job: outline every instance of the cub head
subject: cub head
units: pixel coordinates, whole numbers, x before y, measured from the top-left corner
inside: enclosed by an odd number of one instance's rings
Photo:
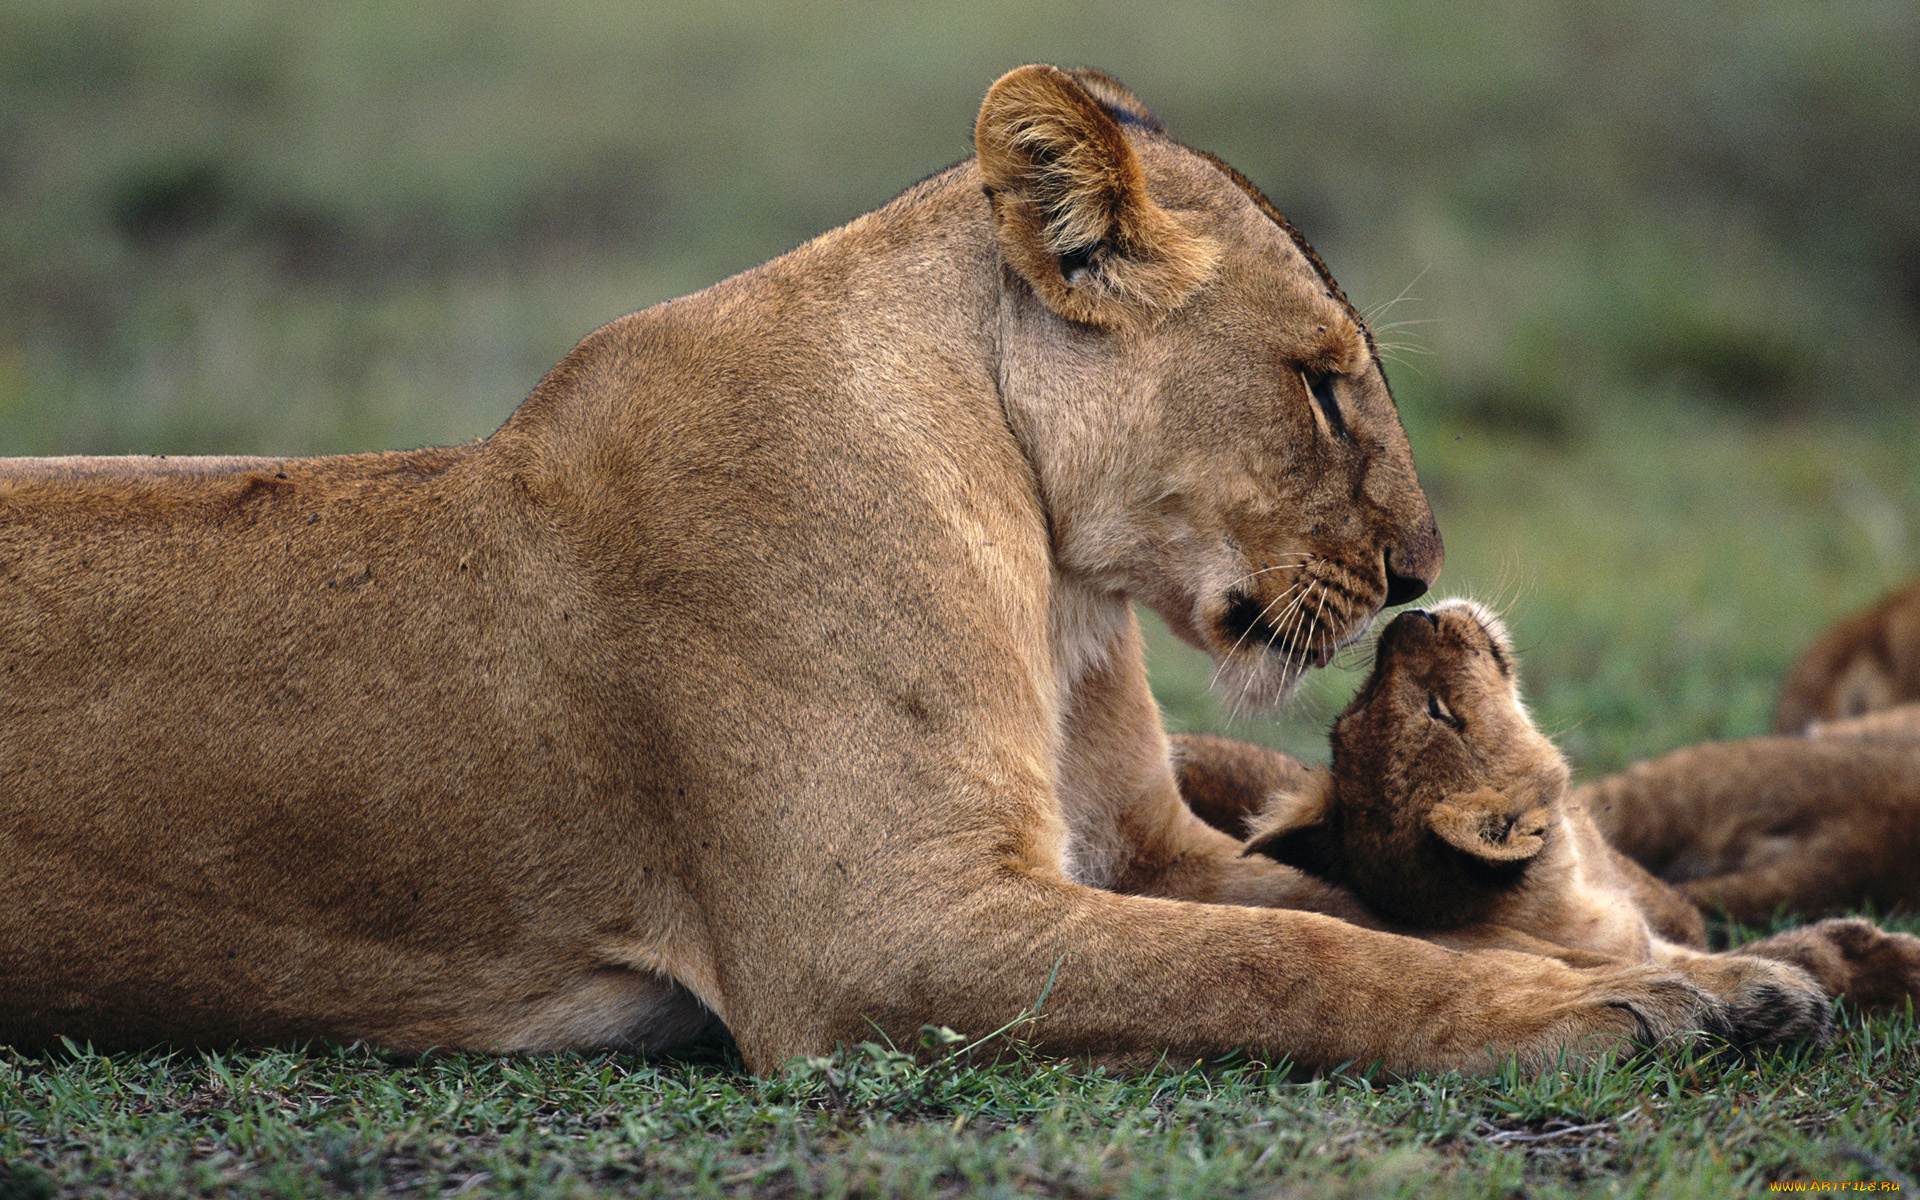
[[[1400,613],[1382,632],[1372,673],[1332,729],[1330,766],[1299,791],[1272,797],[1246,847],[1351,889],[1380,915],[1412,928],[1450,928],[1491,918],[1503,897],[1519,885],[1558,832],[1569,771],[1554,745],[1535,729],[1519,698],[1512,650],[1500,620],[1470,600],[1446,600],[1429,610]]]
[[[1776,707],[1774,731],[1783,734],[1804,733],[1812,724],[1856,717],[1920,699],[1920,584],[1918,580],[1866,610],[1838,623],[1810,645],[1789,671]]]
[[[1212,654],[1233,700],[1261,705],[1282,698],[1300,674],[1364,633],[1376,611],[1420,596],[1441,567],[1442,546],[1369,330],[1309,245],[1246,179],[1217,159],[1175,142],[1133,94],[1100,73],[1029,65],[1000,78],[983,102],[974,136],[997,264],[1002,400],[1030,463],[1052,528],[1054,563],[1063,584],[1098,594],[1131,596],[1155,609],[1178,635]]]

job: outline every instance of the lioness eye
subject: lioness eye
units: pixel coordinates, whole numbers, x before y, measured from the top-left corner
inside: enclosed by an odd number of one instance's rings
[[[1440,699],[1437,695],[1430,694],[1428,699],[1427,710],[1430,717],[1447,725],[1457,730],[1463,727],[1463,721],[1454,714]]]
[[[1334,375],[1302,367],[1301,376],[1311,396],[1323,417],[1331,435],[1344,438],[1346,434],[1344,422],[1333,388]]]

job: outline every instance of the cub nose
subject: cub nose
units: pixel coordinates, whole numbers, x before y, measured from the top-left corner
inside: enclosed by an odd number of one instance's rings
[[[1418,609],[1406,609],[1395,615],[1382,633],[1381,644],[1383,645],[1390,639],[1403,639],[1413,635],[1413,631],[1423,622],[1429,623],[1437,629],[1439,622],[1437,615],[1431,611]]]

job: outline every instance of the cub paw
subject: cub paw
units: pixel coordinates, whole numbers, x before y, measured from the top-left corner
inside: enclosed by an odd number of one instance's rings
[[[1759,956],[1794,964],[1812,975],[1829,995],[1842,997],[1855,1006],[1868,1011],[1905,1008],[1909,1003],[1920,1005],[1920,936],[1886,931],[1861,918],[1835,918],[1787,931],[1739,948],[1742,956]]]

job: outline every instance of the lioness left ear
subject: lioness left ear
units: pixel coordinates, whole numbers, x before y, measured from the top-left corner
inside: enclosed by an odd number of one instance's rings
[[[1454,848],[1487,862],[1517,863],[1536,857],[1545,846],[1546,812],[1545,808],[1531,808],[1517,818],[1504,815],[1508,801],[1489,790],[1445,798],[1428,812],[1427,824],[1434,833]]]
[[[1218,252],[1214,242],[1150,200],[1138,157],[1117,122],[1082,82],[1050,65],[1028,65],[1004,75],[987,92],[976,123],[975,145],[1000,244],[1009,262],[1054,312],[1069,319],[1103,327],[1175,308],[1212,271]],[[1096,83],[1123,93],[1118,84],[1103,76]]]
[[[1343,850],[1329,818],[1332,801],[1330,772],[1315,771],[1300,790],[1276,793],[1268,799],[1260,814],[1250,822],[1253,833],[1243,845],[1242,856],[1260,854],[1329,882],[1341,883],[1347,875]]]

